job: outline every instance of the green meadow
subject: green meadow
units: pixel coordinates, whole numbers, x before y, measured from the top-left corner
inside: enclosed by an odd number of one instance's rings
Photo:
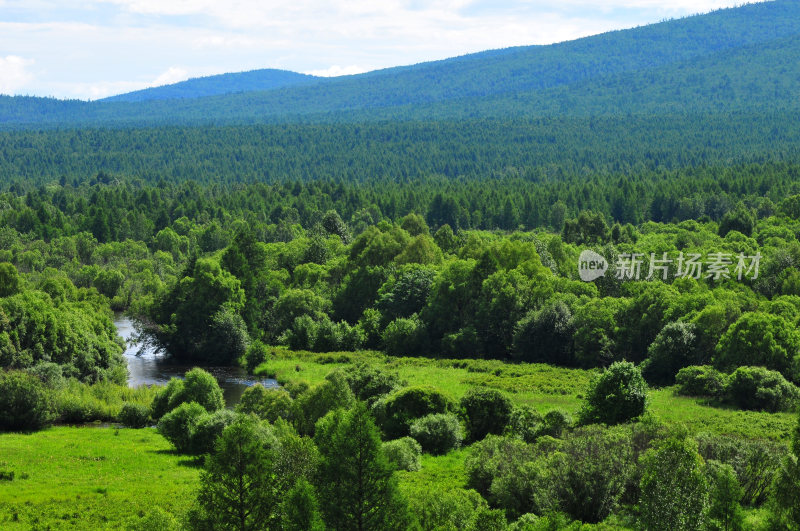
[[[30,434],[0,434],[0,470],[9,475],[13,472],[13,479],[0,480],[0,529],[138,529],[140,521],[157,506],[173,514],[183,514],[193,503],[200,470],[196,461],[176,454],[169,443],[152,428],[138,430],[108,427],[71,427],[61,426]]]
[[[140,529],[144,519],[156,506],[179,518],[190,508],[194,500],[200,470],[198,461],[175,454],[170,444],[151,428],[137,430],[99,426],[55,427],[32,434],[0,434],[0,470],[6,478],[13,471],[13,479],[0,480],[0,528],[5,529],[113,529]],[[502,390],[515,402],[532,405],[542,413],[559,408],[575,417],[593,371],[559,368],[538,364],[516,364],[482,360],[440,360],[421,358],[393,358],[374,352],[320,354],[273,349],[269,360],[258,368],[257,374],[275,377],[282,384],[305,382],[312,385],[321,381],[332,371],[359,362],[377,364],[395,371],[410,385],[433,385],[458,400],[470,387],[483,386]],[[709,406],[696,399],[676,396],[672,388],[650,390],[650,414],[666,424],[684,424],[691,434],[706,432],[787,441],[796,420],[793,414],[744,411]],[[423,455],[421,471],[399,473],[401,488],[408,493],[429,489],[433,492],[463,487],[466,479],[463,463],[470,450],[466,448],[440,456]]]

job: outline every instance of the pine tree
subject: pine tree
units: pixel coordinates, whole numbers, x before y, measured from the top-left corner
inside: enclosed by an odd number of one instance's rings
[[[379,432],[365,404],[359,402],[354,408],[342,414],[333,412],[329,418],[323,419],[315,437],[322,456],[317,486],[326,524],[333,529],[347,531],[378,531],[387,529],[404,530],[409,524],[407,502],[398,491],[397,482],[393,474],[393,468],[382,453]]]

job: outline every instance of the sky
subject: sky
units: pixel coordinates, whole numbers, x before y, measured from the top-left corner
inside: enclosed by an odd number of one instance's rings
[[[94,99],[203,76],[265,68],[276,68],[324,76],[353,74],[387,67],[411,64],[511,46],[553,43],[742,4],[743,0],[375,0],[328,1],[316,0],[0,0],[0,94],[47,96],[67,99]]]

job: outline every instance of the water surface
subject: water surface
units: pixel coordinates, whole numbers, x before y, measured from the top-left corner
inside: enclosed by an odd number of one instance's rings
[[[231,408],[239,402],[242,394],[247,387],[260,383],[266,387],[278,387],[277,381],[273,379],[259,379],[247,374],[244,369],[237,367],[218,367],[186,364],[174,361],[167,353],[158,351],[152,347],[136,342],[135,337],[139,332],[132,320],[123,315],[116,315],[114,321],[118,333],[126,342],[127,347],[124,356],[128,364],[128,386],[133,387],[154,384],[165,384],[173,377],[183,378],[185,373],[192,368],[198,366],[214,375],[223,391],[226,405]]]

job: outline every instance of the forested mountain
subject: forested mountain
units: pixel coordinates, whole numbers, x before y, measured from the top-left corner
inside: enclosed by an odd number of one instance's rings
[[[265,91],[285,87],[311,83],[321,79],[314,76],[284,70],[270,69],[261,69],[245,72],[224,74],[190,79],[182,82],[135,91],[106,98],[102,101],[112,101],[135,102],[155,100],[193,98],[253,91]]]
[[[65,102],[34,98],[0,98],[0,125],[6,128],[96,125],[232,124],[295,121],[345,121],[488,117],[515,117],[612,114],[668,114],[690,112],[735,112],[743,109],[784,110],[798,107],[790,92],[800,73],[797,61],[800,30],[800,5],[793,1],[777,0],[548,46],[531,46],[492,51],[432,62],[256,92],[242,77],[219,80],[242,93],[164,101],[160,99],[132,103],[130,94],[123,101]],[[198,83],[213,84],[211,80],[194,80]]]

